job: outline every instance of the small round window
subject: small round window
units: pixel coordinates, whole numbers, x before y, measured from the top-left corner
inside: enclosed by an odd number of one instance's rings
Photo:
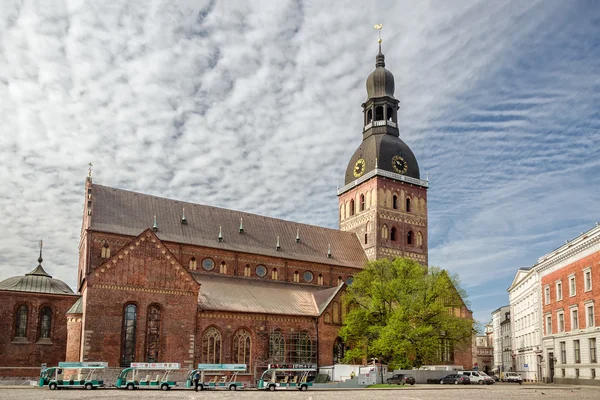
[[[267,271],[266,267],[263,265],[258,265],[256,268],[256,273],[259,277],[263,277],[266,275]]]
[[[310,282],[312,281],[314,277],[313,278],[313,273],[309,271],[305,271],[303,277],[306,282]]]
[[[209,271],[214,269],[215,264],[212,258],[204,258],[202,262],[202,266],[204,269]]]
[[[350,278],[349,276],[346,280],[346,284],[348,285],[351,285],[352,284],[354,279],[353,278],[351,275]]]

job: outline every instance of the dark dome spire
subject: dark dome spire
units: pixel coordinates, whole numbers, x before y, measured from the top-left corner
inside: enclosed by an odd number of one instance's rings
[[[368,99],[379,97],[388,97],[395,99],[394,95],[395,87],[394,77],[392,73],[385,68],[385,57],[381,49],[381,43],[379,43],[379,52],[376,57],[376,69],[371,73],[367,79],[366,84]]]
[[[47,277],[52,278],[43,268],[41,264],[42,264],[43,260],[42,254],[43,242],[41,239],[39,243],[40,251],[39,256],[37,262],[38,260],[38,265],[34,270],[27,274],[25,275],[28,276],[43,276]]]
[[[381,49],[381,41],[379,44],[379,52],[376,57],[376,67],[385,67],[385,57]]]

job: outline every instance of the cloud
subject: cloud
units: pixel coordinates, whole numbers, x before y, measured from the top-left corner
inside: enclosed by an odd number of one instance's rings
[[[416,2],[281,1],[275,2],[183,1],[41,2],[4,1],[0,15],[0,199],[3,233],[0,243],[0,280],[35,268],[38,238],[45,238],[45,265],[50,273],[74,286],[86,164],[94,162],[94,181],[121,188],[332,227],[337,227],[336,182],[341,181],[349,158],[361,141],[361,103],[366,99],[365,80],[374,67],[376,34],[371,25],[383,21],[383,47],[388,68],[396,75],[396,94],[401,100],[401,137],[413,148],[423,172],[430,172],[429,213],[431,263],[459,273],[470,293],[507,287],[517,267],[532,264],[537,257],[593,225],[598,216],[598,200],[591,194],[598,183],[599,74],[597,45],[598,11],[556,2]],[[507,303],[495,298],[472,302],[476,312]]]

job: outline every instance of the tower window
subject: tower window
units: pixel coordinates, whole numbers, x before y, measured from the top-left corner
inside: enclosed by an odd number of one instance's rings
[[[393,116],[393,111],[392,107],[387,107],[387,120],[395,122],[394,115]]]
[[[388,230],[387,225],[384,224],[381,228],[381,236],[383,239],[387,239],[388,237]]]
[[[364,211],[365,209],[365,198],[364,194],[361,194],[360,197],[360,204],[359,209],[360,211]]]
[[[372,113],[372,109],[369,109],[367,112],[367,119],[366,123],[368,124],[371,123],[373,118],[371,117],[373,116]]]
[[[398,201],[398,196],[394,194],[392,198],[392,207],[393,209],[397,209],[398,208],[398,204],[397,199]]]
[[[411,231],[410,230],[407,234],[407,244],[412,245],[413,243],[413,232]]]
[[[368,235],[366,232],[364,235],[364,244],[368,244]]]
[[[390,238],[392,241],[396,241],[397,233],[397,231],[395,227],[392,227],[390,233]]]
[[[355,213],[355,203],[353,198],[350,202],[350,216],[353,216]]]
[[[407,197],[406,200],[406,212],[411,212],[411,202],[409,197]]]
[[[375,120],[377,121],[384,120],[383,110],[384,112],[383,106],[377,106],[375,110]]]

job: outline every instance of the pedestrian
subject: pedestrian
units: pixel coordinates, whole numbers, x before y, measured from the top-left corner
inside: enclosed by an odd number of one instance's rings
[[[200,377],[200,373],[197,371],[196,371],[193,377],[194,386],[196,393],[198,390]]]
[[[354,379],[355,375],[355,373],[353,370],[350,375],[350,378],[353,379]]]

